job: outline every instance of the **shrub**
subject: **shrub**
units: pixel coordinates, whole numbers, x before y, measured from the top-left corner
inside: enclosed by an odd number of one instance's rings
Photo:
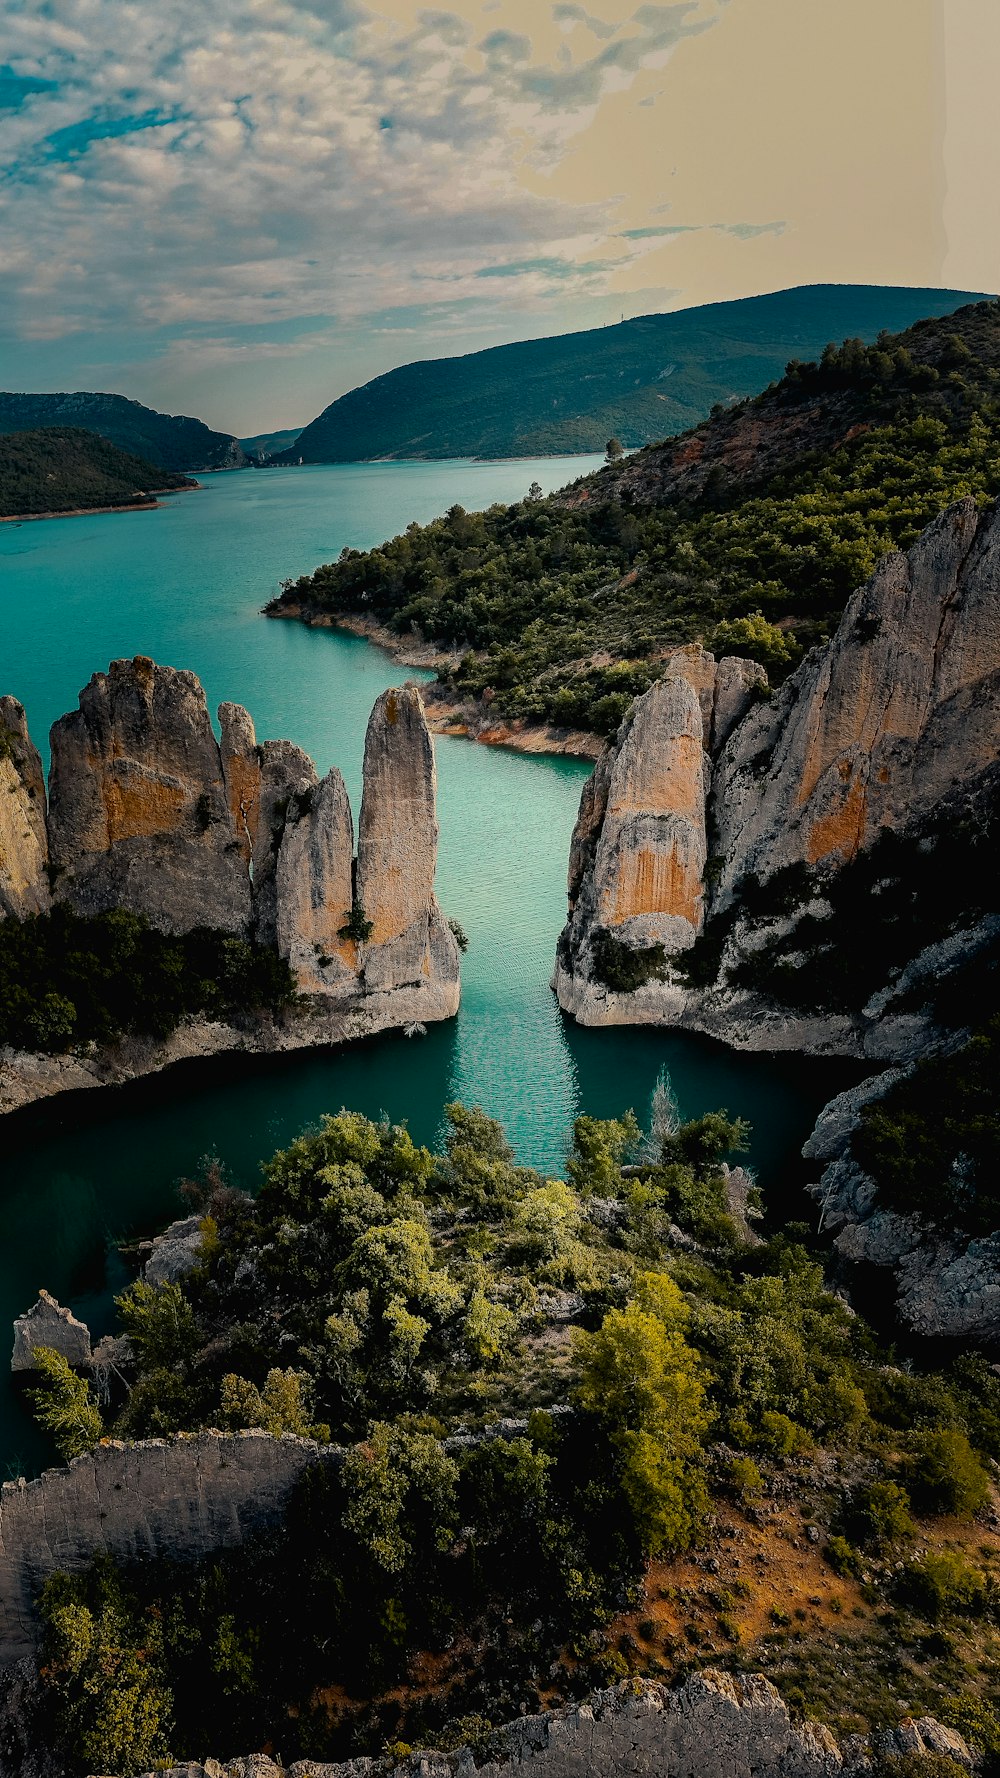
[[[919,1435],[903,1465],[903,1473],[915,1506],[920,1513],[945,1514],[968,1520],[983,1507],[988,1495],[989,1483],[985,1469],[973,1451],[967,1435],[959,1429],[945,1428],[938,1431]]]
[[[896,1482],[878,1481],[861,1485],[851,1494],[843,1515],[845,1529],[854,1542],[864,1548],[880,1554],[912,1539],[916,1529],[909,1510],[910,1504],[907,1494]]]
[[[604,928],[594,932],[592,943],[593,968],[596,978],[614,991],[625,993],[633,993],[651,981],[666,979],[666,954],[663,944],[657,943],[644,947],[634,947],[620,941]]]
[[[977,1616],[982,1612],[986,1598],[983,1575],[957,1556],[946,1552],[929,1554],[917,1562],[910,1563],[902,1571],[896,1586],[899,1599],[931,1621],[954,1615]]]
[[[853,1547],[842,1535],[837,1534],[830,1537],[823,1551],[823,1557],[835,1573],[844,1578],[857,1578],[862,1571],[862,1563],[857,1551]]]

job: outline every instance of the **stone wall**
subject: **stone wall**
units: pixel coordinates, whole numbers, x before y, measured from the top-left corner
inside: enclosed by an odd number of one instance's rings
[[[97,1554],[107,1553],[122,1561],[150,1555],[187,1561],[242,1542],[249,1533],[279,1522],[298,1479],[312,1462],[338,1460],[338,1451],[287,1435],[277,1439],[259,1430],[229,1433],[206,1431],[193,1436],[130,1444],[108,1441],[61,1469],[48,1471],[36,1480],[4,1483],[0,1492],[0,1665],[16,1661],[36,1650],[38,1631],[32,1598],[51,1572],[83,1570]]]

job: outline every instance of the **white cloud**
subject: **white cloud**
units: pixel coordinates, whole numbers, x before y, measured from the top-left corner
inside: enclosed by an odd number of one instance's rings
[[[0,114],[0,308],[16,338],[55,338],[78,331],[213,330],[213,340],[193,340],[190,352],[233,353],[226,329],[283,325],[313,317],[352,320],[416,302],[498,301],[498,286],[477,279],[484,267],[524,266],[502,282],[504,300],[557,289],[584,292],[604,286],[616,264],[647,247],[624,239],[610,214],[532,195],[519,180],[518,157],[540,168],[555,166],[608,92],[629,84],[642,67],[659,66],[678,40],[713,23],[724,0],[641,5],[626,22],[611,24],[572,4],[557,5],[554,15],[572,40],[574,56],[541,64],[524,36],[472,27],[457,13],[427,10],[409,33],[347,0],[9,0],[0,30],[0,56],[25,83],[22,104]]]

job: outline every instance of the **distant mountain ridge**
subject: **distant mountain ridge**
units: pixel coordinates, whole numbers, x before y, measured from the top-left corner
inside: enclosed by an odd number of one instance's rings
[[[118,394],[94,392],[54,393],[22,393],[0,392],[0,435],[52,427],[80,429],[97,434],[119,449],[163,470],[182,472],[244,467],[248,459],[234,436],[214,431],[196,418],[166,415]]]
[[[641,446],[698,425],[716,405],[757,393],[782,374],[789,358],[816,358],[829,341],[855,336],[870,342],[883,330],[897,332],[924,317],[946,315],[981,295],[938,289],[818,284],[663,314],[646,315],[614,326],[500,346],[465,356],[421,361],[392,370],[332,402],[275,461],[338,462],[386,458],[513,457],[602,450],[609,437],[617,435],[628,448]]]
[[[0,518],[55,516],[75,511],[154,506],[157,493],[195,487],[190,478],[125,452],[87,429],[50,427],[0,435]]]

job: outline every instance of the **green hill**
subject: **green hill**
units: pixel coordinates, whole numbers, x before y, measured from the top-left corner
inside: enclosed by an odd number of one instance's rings
[[[40,516],[86,509],[154,505],[156,493],[196,486],[188,477],[168,471],[122,451],[91,432],[78,428],[48,428],[0,435],[0,517]]]
[[[902,330],[921,317],[947,314],[972,299],[971,294],[935,289],[829,285],[804,287],[747,299],[640,317],[615,326],[501,346],[466,356],[423,361],[398,368],[339,398],[301,432],[284,461],[354,461],[383,458],[507,457],[601,451],[611,435],[633,448],[684,430],[704,419],[715,405],[756,393],[781,373],[790,357],[815,358],[827,342],[855,335],[871,341],[881,329]]]
[[[300,434],[301,428],[290,428],[241,438],[237,441],[248,457],[256,459],[262,456],[268,458],[282,452],[291,452],[291,448],[296,442]]]
[[[98,434],[120,449],[164,469],[181,472],[241,467],[247,460],[235,437],[211,430],[197,419],[162,414],[117,394],[80,392],[70,393],[1,393],[0,398],[0,434],[54,427],[81,429]]]
[[[471,701],[489,689],[493,714],[612,733],[631,700],[661,674],[666,650],[699,638],[716,651],[758,658],[774,680],[788,674],[808,646],[830,634],[851,591],[865,580],[882,554],[911,544],[940,508],[967,494],[984,501],[1000,495],[1000,303],[988,300],[865,346],[859,339],[826,349],[818,363],[792,363],[783,379],[758,397],[716,414],[697,428],[604,468],[556,495],[470,515],[460,507],[369,552],[345,551],[341,559],[288,587],[269,609],[304,615],[362,612],[402,633],[411,629],[465,655],[446,688],[456,700]]]

